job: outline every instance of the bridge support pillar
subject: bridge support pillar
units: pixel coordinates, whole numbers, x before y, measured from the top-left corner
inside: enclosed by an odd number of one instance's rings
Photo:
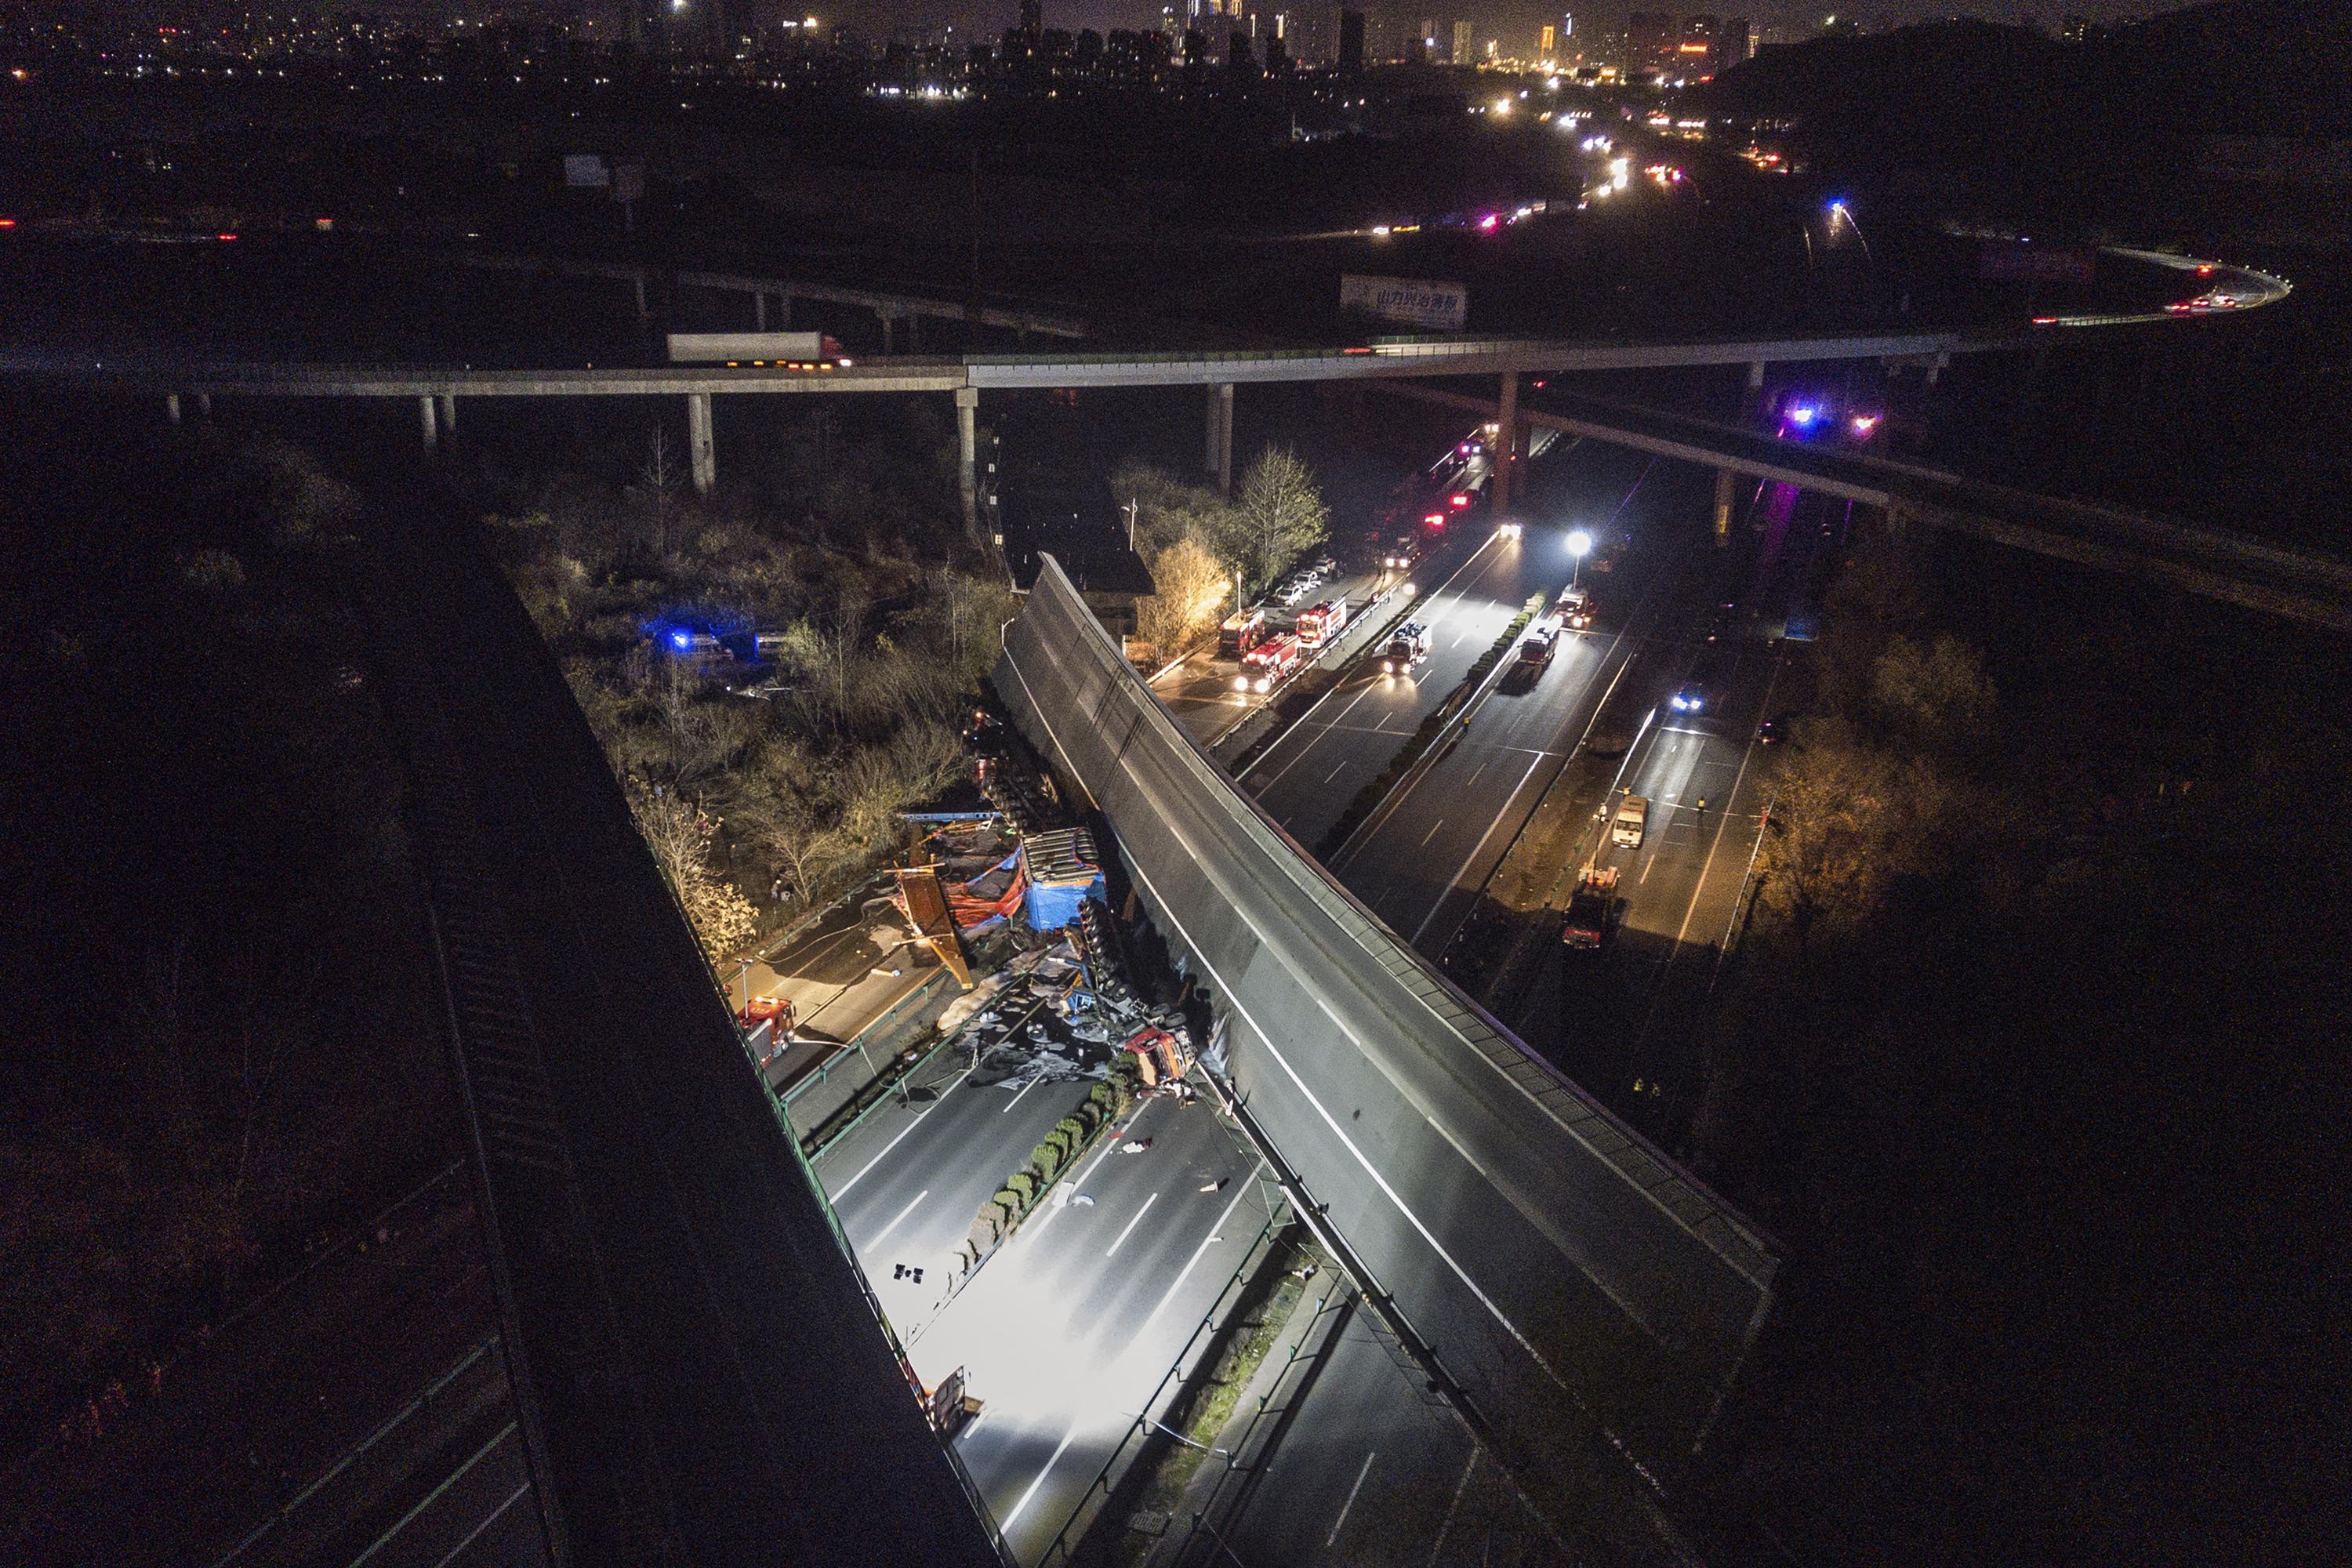
[[[421,432],[425,451],[430,456],[437,450],[438,439],[436,400],[430,395],[418,396]]]
[[[196,397],[197,408],[200,416],[209,419],[213,412],[212,396],[209,393],[199,393]]]
[[[1234,384],[1213,384],[1208,388],[1206,443],[1204,456],[1204,469],[1216,477],[1220,493],[1230,496],[1232,488],[1234,405]]]
[[[1499,520],[1511,505],[1516,458],[1519,447],[1518,430],[1518,373],[1515,369],[1502,374],[1496,433],[1493,447],[1492,510]]]
[[[1930,389],[1937,387],[1942,374],[1950,362],[1948,353],[1938,353],[1927,365],[1925,374],[1925,385]]]
[[[912,355],[919,352],[919,316],[910,313],[905,319],[905,352]]]
[[[1715,481],[1712,513],[1714,543],[1719,548],[1727,544],[1730,532],[1734,494],[1735,472],[1727,468],[1717,469]]]
[[[878,314],[883,338],[883,353],[887,356],[896,353],[896,330],[898,318],[888,314]]]
[[[1748,363],[1746,384],[1740,406],[1740,415],[1742,423],[1753,420],[1761,406],[1766,365],[1761,360]]]
[[[182,424],[182,408],[180,396],[177,393],[166,394],[164,401],[166,413],[169,423],[175,427]]]
[[[438,422],[443,431],[454,437],[457,426],[456,400],[454,395],[441,395],[436,399]]]
[[[791,331],[793,296],[787,292],[777,295],[777,331]]]
[[[635,304],[637,317],[642,325],[649,320],[646,275],[641,270],[635,273],[632,278]]]
[[[765,291],[754,289],[753,294],[753,300],[755,308],[755,331],[763,332],[767,331],[768,299]]]
[[[709,496],[715,483],[715,446],[712,428],[711,395],[705,393],[687,394],[690,468],[693,487],[698,496]]]
[[[978,398],[978,389],[967,386],[954,392],[959,457],[958,476],[960,500],[966,529],[976,536],[978,531],[978,499],[976,413]]]

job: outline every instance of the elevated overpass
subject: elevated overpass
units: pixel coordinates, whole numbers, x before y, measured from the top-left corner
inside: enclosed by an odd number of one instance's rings
[[[1381,922],[1253,803],[1160,706],[1050,557],[1006,639],[992,681],[1024,736],[1108,822],[1132,884],[1184,966],[1210,993],[1223,1028],[1223,1063],[1211,1065],[1248,1125],[1377,1305],[1531,1490],[1620,1544],[1657,1541],[1663,1528],[1643,1476],[1672,1472],[1696,1449],[1772,1303],[1779,1249],[1742,1216],[1527,1048]]]
[[[1669,411],[1552,393],[1549,410],[1518,409],[1519,422],[1855,501],[2038,554],[2176,587],[2204,597],[2336,631],[2352,631],[2352,560],[2312,549],[2286,547],[2230,531],[2090,502],[2041,495],[1855,450],[1791,439]],[[1492,419],[1499,411],[1493,402],[1421,387],[1398,387],[1405,395]]]
[[[500,1319],[503,1352],[549,1560],[562,1567],[670,1563],[1003,1564],[992,1525],[924,1416],[919,1390],[628,810],[617,783],[550,652],[468,524],[426,509],[368,521],[347,562],[370,619],[364,678],[390,717],[404,756],[405,817],[416,849]]]

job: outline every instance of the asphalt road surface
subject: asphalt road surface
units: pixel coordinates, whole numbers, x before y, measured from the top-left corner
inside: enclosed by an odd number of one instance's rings
[[[1086,1083],[1043,1084],[1024,1091],[973,1087],[958,1064],[944,1060],[927,1077],[930,1093],[879,1113],[827,1153],[817,1167],[868,1279],[922,1378],[932,1386],[960,1368],[984,1410],[956,1439],[958,1454],[1022,1562],[1034,1563],[1050,1546],[1267,1220],[1255,1157],[1207,1104],[1149,1100],[1092,1152],[1024,1226],[952,1296],[950,1256],[965,1238],[978,1208],[1087,1092]],[[1122,1153],[1125,1141],[1150,1140],[1141,1153]]]

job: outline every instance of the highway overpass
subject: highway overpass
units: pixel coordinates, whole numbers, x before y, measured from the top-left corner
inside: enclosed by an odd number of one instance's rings
[[[1676,413],[1554,392],[1549,411],[1517,410],[1522,423],[1706,466],[1722,473],[1779,482],[1883,509],[1892,513],[2057,559],[2173,586],[2210,599],[2336,631],[2352,631],[2352,559],[2109,506],[2036,494],[1833,445],[1788,438]],[[1397,386],[1397,393],[1492,418],[1500,413],[1495,402],[1415,386]]]
[[[1160,931],[1213,999],[1225,1036],[1222,1081],[1304,1210],[1320,1217],[1368,1293],[1533,1489],[1562,1498],[1609,1537],[1654,1541],[1658,1521],[1629,1455],[1652,1475],[1672,1471],[1698,1447],[1772,1303],[1779,1251],[1743,1217],[1524,1047],[1366,909],[1238,788],[1160,705],[1049,556],[992,679],[1024,736],[1110,823],[1125,868]]]
[[[913,1377],[628,810],[618,784],[550,652],[468,523],[425,509],[369,518],[346,561],[370,617],[362,667],[403,750],[404,814],[415,848],[472,1155],[477,1200],[500,1306],[505,1360],[549,1558],[560,1565],[706,1563],[1002,1564],[992,1526],[927,1420]]]

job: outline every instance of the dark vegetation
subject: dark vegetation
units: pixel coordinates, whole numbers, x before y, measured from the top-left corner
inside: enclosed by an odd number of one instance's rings
[[[903,842],[899,812],[932,798],[966,771],[960,725],[997,652],[996,629],[1013,612],[1010,594],[957,520],[950,457],[930,410],[837,413],[820,408],[764,444],[707,503],[693,497],[668,433],[653,426],[632,468],[556,455],[520,471],[485,466],[470,484],[491,510],[487,523],[520,596],[556,653],[631,800],[656,855],[715,961],[768,922],[818,906],[856,881]],[[740,650],[761,633],[774,637],[756,662],[681,649],[675,639],[715,636]]]
[[[339,542],[358,521],[357,499],[299,451],[269,443],[149,440],[53,404],[16,421],[0,464],[0,597],[9,622],[0,721],[0,885],[6,886],[0,1003],[9,1089],[0,1118],[0,1429],[12,1454],[50,1436],[100,1439],[125,1395],[138,1398],[194,1338],[358,1219],[456,1157],[441,1038],[399,809],[403,785],[362,662]]]
[[[1702,1166],[1791,1247],[1786,1297],[1718,1446],[1731,1492],[1808,1562],[2295,1561],[2324,1555],[2344,1370],[2323,1347],[2326,1258],[2337,1228],[2328,1168],[2345,1112],[2348,849],[2339,826],[2352,797],[2343,652],[2321,640],[2158,593],[2057,576],[1961,542],[1881,531],[1860,544],[1830,603],[1805,719],[1778,767],[1755,918],[1712,1048],[1712,1086],[1695,1134]]]

